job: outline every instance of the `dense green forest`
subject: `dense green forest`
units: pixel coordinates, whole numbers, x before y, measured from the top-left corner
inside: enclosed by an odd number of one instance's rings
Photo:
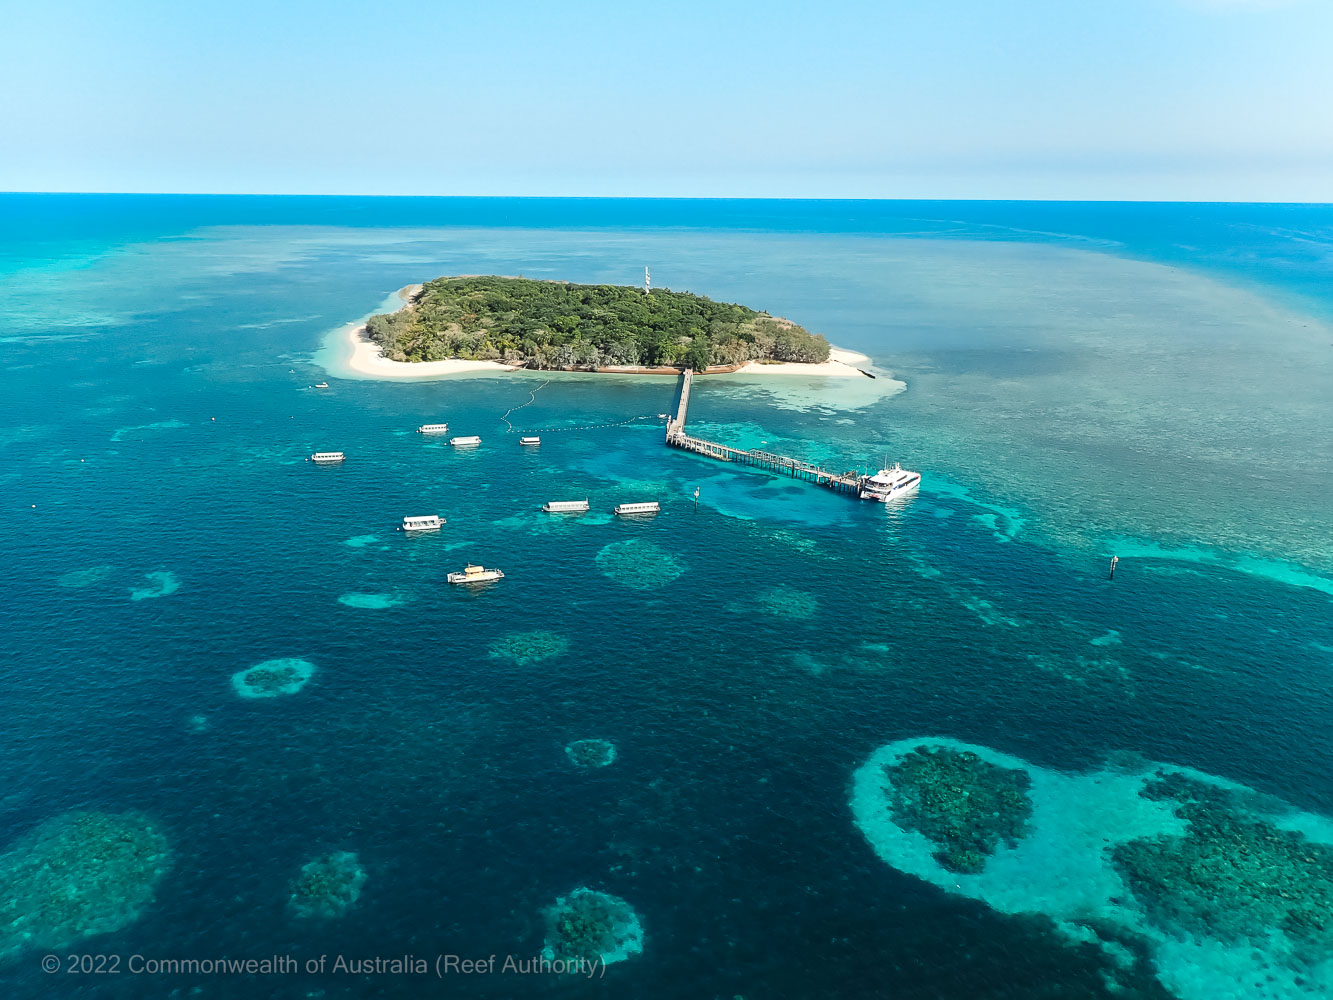
[[[497,361],[540,368],[683,365],[697,369],[754,360],[821,362],[829,358],[828,340],[785,320],[738,305],[722,303],[688,293],[654,289],[649,295],[639,288],[486,276],[441,278],[427,283],[408,307],[400,312],[373,316],[367,323],[367,334],[390,359],[413,362],[457,358]]]

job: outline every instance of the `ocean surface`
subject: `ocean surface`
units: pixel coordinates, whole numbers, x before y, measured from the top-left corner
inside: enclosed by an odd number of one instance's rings
[[[0,195],[0,552],[5,572],[0,709],[0,995],[11,998],[278,997],[1001,998],[1218,996],[1315,997],[1331,980],[1292,971],[1258,945],[1241,974],[1209,950],[1143,946],[1134,961],[1070,934],[1041,899],[999,902],[892,866],[856,820],[853,776],[882,746],[923,736],[984,747],[1046,773],[1091,774],[1125,760],[1169,763],[1249,787],[1315,820],[1333,812],[1333,206]],[[890,508],[666,449],[659,415],[675,408],[674,378],[523,374],[384,382],[347,371],[337,329],[384,306],[397,288],[442,274],[482,272],[637,285],[648,265],[655,284],[767,309],[871,357],[875,381],[763,376],[696,380],[689,427],[701,436],[866,470],[896,461],[925,475],[919,496]],[[552,974],[434,974],[437,955],[531,957],[542,951],[546,908],[581,886],[623,898],[642,921],[643,950],[590,980]],[[78,904],[115,920],[80,919],[33,838],[77,811],[143,818],[167,845],[147,887],[105,876]],[[45,954],[189,958],[425,958],[431,972],[44,973]],[[313,920],[288,905],[294,880],[315,857],[355,853],[365,881],[346,912]],[[284,658],[314,666],[295,694],[241,698],[236,674]],[[443,580],[469,560],[505,570],[500,584],[465,594]],[[582,738],[614,743],[611,765],[580,769],[564,748]],[[484,443],[463,452],[414,429],[440,420]],[[405,514],[447,517],[440,533],[408,538],[395,530]],[[656,518],[611,518],[616,502],[659,499]],[[541,502],[587,497],[588,516],[550,517]],[[317,449],[348,454],[336,468],[305,461]],[[79,879],[99,860],[60,856]],[[541,433],[540,449],[519,448],[518,432]]]

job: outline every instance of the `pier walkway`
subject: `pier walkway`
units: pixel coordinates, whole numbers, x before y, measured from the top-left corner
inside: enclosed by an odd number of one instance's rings
[[[675,417],[667,421],[666,445],[718,460],[743,464],[806,481],[855,496],[859,493],[864,475],[856,470],[838,473],[798,459],[766,451],[740,449],[687,434],[685,430],[692,383],[693,370],[687,369],[682,377],[679,403]]]

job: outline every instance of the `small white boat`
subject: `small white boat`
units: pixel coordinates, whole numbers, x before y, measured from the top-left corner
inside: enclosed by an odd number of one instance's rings
[[[345,453],[339,451],[334,452],[315,452],[310,456],[309,461],[320,464],[332,464],[341,462],[345,460]]]
[[[659,512],[660,508],[659,502],[648,502],[626,503],[618,505],[614,508],[615,515],[628,515],[654,513]]]
[[[496,581],[504,578],[504,573],[497,569],[488,569],[479,565],[467,564],[463,571],[447,573],[447,580],[449,584],[472,584]]]
[[[330,387],[327,382],[320,382],[322,383],[317,383],[312,386],[313,388],[322,389],[326,389]]]
[[[525,436],[520,438],[519,443],[522,446],[535,446],[540,445],[540,437],[534,436]]]
[[[580,501],[551,501],[544,504],[542,510],[546,512],[584,512],[590,509],[589,500],[585,499]]]
[[[461,436],[451,438],[449,442],[451,446],[460,447],[471,447],[480,445],[482,439],[478,436]]]
[[[417,532],[438,530],[446,521],[437,515],[425,515],[423,516],[412,516],[404,517],[401,528],[405,532]]]
[[[902,469],[896,462],[892,469],[882,469],[873,476],[866,477],[862,480],[859,492],[859,498],[884,502],[911,494],[917,490],[921,482],[921,474]]]
[[[417,432],[423,434],[436,434],[447,433],[449,424],[445,423],[430,423],[421,425],[417,428]]]

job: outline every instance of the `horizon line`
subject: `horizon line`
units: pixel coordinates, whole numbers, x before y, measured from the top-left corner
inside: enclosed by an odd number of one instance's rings
[[[596,195],[392,194],[283,192],[130,191],[56,190],[2,190],[0,197],[20,195],[43,196],[162,197],[237,198],[346,198],[493,200],[636,201],[738,201],[747,202],[914,203],[927,202],[998,204],[1005,203],[1057,204],[1209,205],[1333,206],[1333,201],[1297,200],[1278,201],[1233,199],[1089,198],[927,197],[862,196],[858,197],[810,196],[656,195]]]

